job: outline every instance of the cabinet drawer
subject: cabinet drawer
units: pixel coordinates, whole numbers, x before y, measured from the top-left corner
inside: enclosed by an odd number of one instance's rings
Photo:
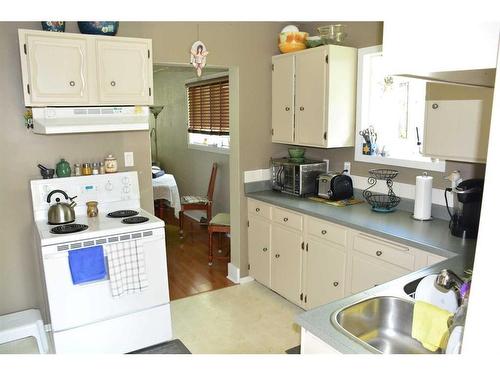
[[[272,219],[273,221],[284,225],[291,228],[298,230],[302,230],[302,225],[303,219],[302,215],[298,214],[280,208],[272,207]]]
[[[249,215],[250,213],[255,215],[269,219],[271,219],[271,206],[266,204],[259,201],[249,199],[248,202],[248,211]]]
[[[346,246],[347,238],[347,230],[344,228],[338,225],[321,220],[316,219],[309,217],[307,219],[307,230],[308,234],[325,240],[333,242],[342,246]]]
[[[432,254],[428,254],[427,257],[427,264],[428,266],[441,262],[448,258],[446,258],[438,255]]]
[[[371,256],[381,259],[385,261],[410,270],[414,270],[415,256],[409,252],[409,248],[403,245],[399,245],[360,233],[359,233],[354,236],[354,241],[353,245],[354,249]]]

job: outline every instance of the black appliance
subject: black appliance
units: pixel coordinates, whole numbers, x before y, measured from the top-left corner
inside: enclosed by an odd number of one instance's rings
[[[452,235],[466,239],[473,239],[477,238],[480,216],[482,198],[484,183],[484,179],[470,179],[460,182],[455,189],[447,188],[445,191],[445,198],[447,209],[451,219],[450,220],[449,227]],[[448,204],[447,193],[452,191],[454,199],[454,203],[453,212],[451,212]]]
[[[352,198],[353,194],[353,185],[351,177],[345,174],[346,170],[341,173],[331,173],[319,175],[317,179],[317,195],[321,197],[336,201]]]

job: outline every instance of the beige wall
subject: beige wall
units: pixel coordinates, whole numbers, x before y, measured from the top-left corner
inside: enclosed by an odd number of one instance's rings
[[[203,151],[188,148],[187,141],[187,106],[185,84],[186,80],[196,78],[196,71],[191,67],[155,66],[154,81],[154,96],[156,105],[166,105],[158,117],[158,157],[162,168],[174,175],[178,186],[180,195],[206,195],[213,161],[218,164],[218,170],[214,194],[214,202],[213,215],[222,212],[229,212],[230,205],[229,178],[229,155]],[[223,69],[205,68],[202,76],[208,76],[217,72],[225,71]],[[155,117],[151,116],[151,124]]]
[[[2,131],[0,137],[0,166],[1,176],[0,205],[2,212],[0,220],[0,315],[6,313],[40,305],[41,293],[35,262],[33,219],[29,181],[41,178],[36,164],[40,163],[53,168],[60,158],[64,157],[71,163],[89,161],[100,161],[110,152],[117,157],[121,170],[139,170],[142,205],[146,210],[152,210],[152,189],[150,179],[150,153],[148,132],[108,133],[77,135],[57,135],[47,136],[34,134],[24,127],[23,113],[25,109],[22,90],[17,28],[40,29],[40,23],[13,23],[1,22],[0,27],[0,59],[2,68],[0,70],[0,86],[2,93],[0,107]],[[134,151],[135,168],[123,168],[123,151]]]

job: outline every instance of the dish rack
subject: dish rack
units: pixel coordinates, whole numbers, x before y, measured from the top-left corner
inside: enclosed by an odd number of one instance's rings
[[[396,206],[400,203],[401,199],[400,197],[396,196],[392,188],[393,184],[393,179],[400,173],[396,170],[390,169],[371,169],[369,172],[368,183],[371,185],[363,191],[363,195],[367,202],[372,206],[372,210],[378,212],[390,212],[394,211]],[[378,180],[385,180],[388,190],[388,194],[374,194],[370,189],[376,185]]]

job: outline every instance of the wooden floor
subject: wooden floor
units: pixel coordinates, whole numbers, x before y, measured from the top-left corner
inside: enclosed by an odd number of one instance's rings
[[[174,216],[173,208],[166,208],[163,219],[166,223],[167,252],[168,272],[170,299],[174,300],[204,292],[223,288],[228,286],[235,285],[227,277],[227,261],[215,259],[212,266],[208,266],[208,236],[207,225],[203,226],[196,222],[185,216],[184,233],[184,238],[180,240],[179,233],[178,221]],[[221,247],[224,252],[229,251],[229,238],[223,237]],[[214,243],[218,244],[217,235],[214,235]]]

